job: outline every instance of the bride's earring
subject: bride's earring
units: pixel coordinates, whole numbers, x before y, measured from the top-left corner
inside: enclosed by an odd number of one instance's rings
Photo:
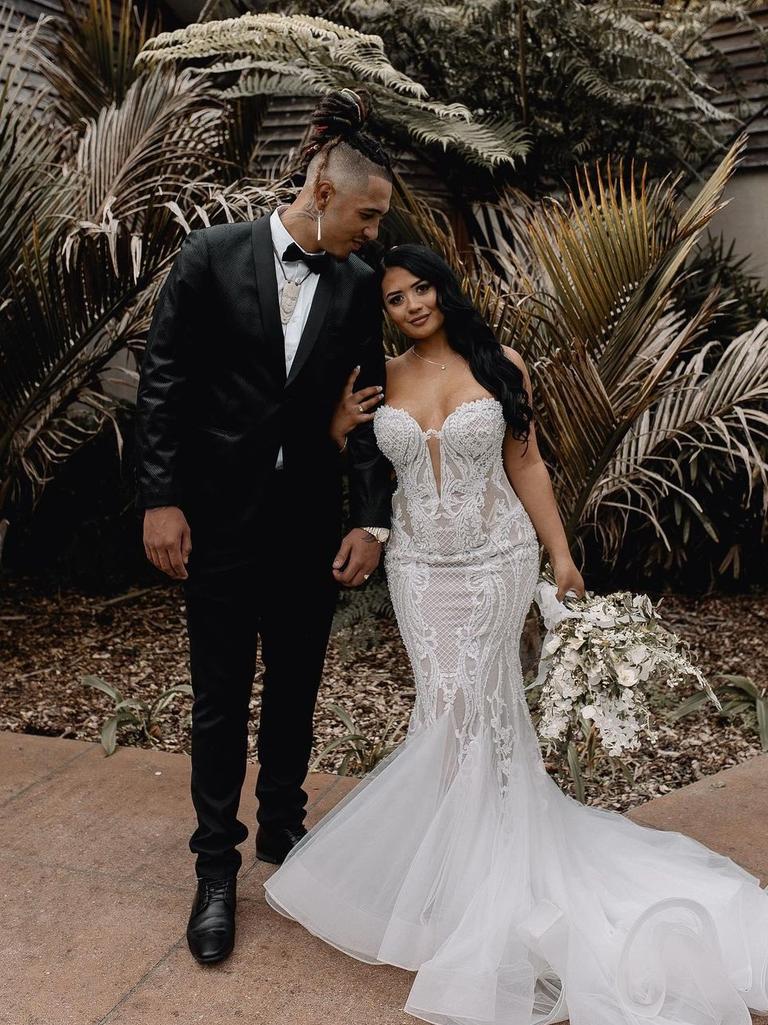
[[[324,211],[319,211],[317,217],[317,242],[321,241],[321,219],[323,215]]]

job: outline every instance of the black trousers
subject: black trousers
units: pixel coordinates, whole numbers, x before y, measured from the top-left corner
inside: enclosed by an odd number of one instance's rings
[[[307,795],[302,786],[306,776],[313,740],[313,717],[338,590],[330,568],[340,542],[340,516],[321,512],[307,500],[306,481],[293,480],[285,471],[274,471],[260,512],[246,533],[240,530],[226,544],[192,525],[192,552],[184,585],[193,693],[191,744],[191,795],[199,823],[188,844],[196,857],[196,875],[219,876],[237,872],[243,859],[236,847],[248,837],[248,828],[237,816],[246,769],[249,708],[260,638],[264,675],[257,748],[260,766],[255,791],[259,802],[256,820],[265,827],[299,826],[305,818]]]

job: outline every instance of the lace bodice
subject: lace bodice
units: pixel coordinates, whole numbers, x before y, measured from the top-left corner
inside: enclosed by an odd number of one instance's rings
[[[446,418],[441,428],[424,431],[410,413],[403,408],[382,404],[374,415],[374,429],[379,447],[393,465],[398,479],[398,487],[393,497],[392,535],[388,547],[389,552],[423,553],[433,558],[458,556],[491,543],[503,549],[519,544],[536,542],[536,534],[530,519],[508,480],[503,466],[502,449],[506,426],[501,405],[496,398],[484,397],[459,404]]]

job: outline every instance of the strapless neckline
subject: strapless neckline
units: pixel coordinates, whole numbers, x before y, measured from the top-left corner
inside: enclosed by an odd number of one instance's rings
[[[450,419],[462,410],[468,407],[481,403],[492,402],[501,405],[498,399],[492,396],[484,396],[459,403],[444,419],[440,428],[430,428],[424,429],[414,416],[406,408],[391,405],[385,402],[380,405],[376,412],[380,410],[387,409],[393,412],[402,414],[414,424],[419,430],[423,436],[428,437],[441,435]]]

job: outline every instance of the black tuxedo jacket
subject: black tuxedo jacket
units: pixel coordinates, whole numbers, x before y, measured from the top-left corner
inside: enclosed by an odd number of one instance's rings
[[[385,373],[381,331],[381,304],[373,270],[353,254],[345,261],[332,260],[320,277],[302,337],[287,379],[269,216],[251,222],[229,223],[191,231],[183,242],[160,293],[149,330],[137,396],[137,506],[141,509],[166,505],[180,506],[191,523],[216,524],[222,530],[253,526],[268,475],[272,475],[280,445],[283,449],[283,472],[301,483],[300,493],[306,496],[306,521],[341,522],[341,467],[344,460],[328,433],[331,415],[349,373],[358,363],[362,367],[355,388],[384,383]],[[350,480],[350,526],[389,526],[391,493],[389,464],[378,451],[370,421],[350,432],[346,455]]]

